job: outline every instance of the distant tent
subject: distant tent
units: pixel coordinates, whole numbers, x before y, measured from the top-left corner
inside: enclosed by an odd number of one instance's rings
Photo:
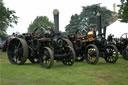
[[[113,34],[115,37],[119,38],[123,33],[128,33],[128,23],[123,23],[119,21],[117,21],[113,23],[107,27],[106,36],[106,38],[109,34]]]

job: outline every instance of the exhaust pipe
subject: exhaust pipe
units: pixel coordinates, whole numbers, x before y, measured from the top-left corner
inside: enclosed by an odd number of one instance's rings
[[[105,39],[106,37],[106,25],[103,29],[103,33]]]
[[[59,10],[58,9],[54,9],[53,11],[54,19],[55,29],[55,33],[58,34],[59,32]]]
[[[102,30],[102,26],[101,19],[101,14],[99,12],[96,14],[97,18],[97,25],[98,35],[101,39],[102,35],[102,31],[101,33]]]

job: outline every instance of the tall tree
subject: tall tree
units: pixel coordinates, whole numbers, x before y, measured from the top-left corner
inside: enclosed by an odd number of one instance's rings
[[[77,29],[78,29],[80,21],[79,19],[79,15],[77,14],[73,15],[71,17],[70,25],[69,23],[66,27],[66,32],[70,33],[74,33],[76,30]]]
[[[128,0],[121,0],[121,5],[118,6],[120,6],[119,13],[119,17],[121,20],[119,21],[128,23]]]
[[[96,13],[99,12],[102,16],[102,24],[103,26],[107,26],[111,23],[109,22],[113,22],[114,21],[112,17],[113,17],[114,12],[113,12],[109,10],[105,7],[100,7],[100,4],[95,4],[93,5],[84,7],[86,6],[81,7],[83,8],[83,9],[81,13],[79,14],[81,15],[74,14],[77,15],[77,19],[76,17],[75,19],[71,17],[70,25],[69,23],[66,27],[66,32],[72,33],[73,32],[74,32],[79,29],[82,30],[84,30],[86,33],[88,29],[91,28],[96,28]],[[73,14],[72,16],[74,16]],[[75,23],[77,24],[74,24]]]
[[[4,38],[6,34],[6,31],[8,27],[9,26],[13,27],[12,23],[13,23],[17,24],[18,20],[17,22],[18,17],[16,16],[15,15],[15,11],[14,10],[10,10],[10,9],[5,7],[3,2],[4,1],[0,0],[0,37]]]
[[[47,29],[49,27],[47,26],[53,27],[54,24],[47,18],[49,17],[43,16],[37,16],[35,20],[30,24],[28,28],[28,32],[33,32],[33,31],[37,26],[38,28],[43,27]]]

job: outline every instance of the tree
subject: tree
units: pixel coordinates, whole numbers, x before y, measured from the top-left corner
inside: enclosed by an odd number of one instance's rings
[[[2,40],[5,36],[6,34],[7,36],[6,31],[9,26],[13,27],[12,23],[13,23],[17,24],[18,20],[17,22],[18,18],[19,17],[15,16],[15,11],[14,10],[10,10],[10,9],[5,7],[3,2],[4,1],[0,0],[0,37],[2,37]]]
[[[28,28],[28,32],[33,32],[33,31],[36,27],[41,28],[39,27],[44,27],[46,29],[49,27],[47,26],[53,27],[54,24],[50,21],[49,21],[48,17],[44,16],[37,16],[35,20],[30,24]]]
[[[6,32],[0,30],[0,37],[2,40],[6,40],[7,36],[8,36]]]
[[[128,0],[121,0],[121,5],[118,6],[120,6],[119,13],[119,17],[121,20],[119,21],[128,23]]]
[[[74,33],[76,30],[77,29],[78,29],[80,21],[79,19],[79,15],[77,14],[73,15],[71,17],[70,25],[69,23],[66,27],[66,32],[70,33]]]
[[[102,26],[107,26],[111,23],[109,22],[113,22],[114,21],[112,17],[113,17],[114,12],[111,11],[104,7],[100,7],[100,4],[94,4],[94,5],[83,7],[82,7],[83,9],[81,13],[79,14],[81,15],[74,14],[76,15],[72,15],[70,23],[66,26],[66,32],[73,33],[71,32],[75,33],[75,31],[79,29],[79,30],[83,30],[83,31],[87,32],[88,29],[92,28],[96,28],[96,13],[99,12],[101,14],[102,18]]]

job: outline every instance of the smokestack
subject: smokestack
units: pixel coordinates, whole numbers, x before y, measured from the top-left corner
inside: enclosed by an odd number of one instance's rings
[[[53,11],[54,19],[55,29],[55,33],[59,33],[59,10],[58,9],[54,9]]]
[[[106,38],[106,25],[103,29],[104,38]]]
[[[97,18],[97,24],[98,36],[101,37],[102,37],[101,30],[102,32],[102,28],[101,17],[100,13],[99,12],[96,14]]]
[[[113,7],[113,11],[116,12],[116,4],[114,2]]]

